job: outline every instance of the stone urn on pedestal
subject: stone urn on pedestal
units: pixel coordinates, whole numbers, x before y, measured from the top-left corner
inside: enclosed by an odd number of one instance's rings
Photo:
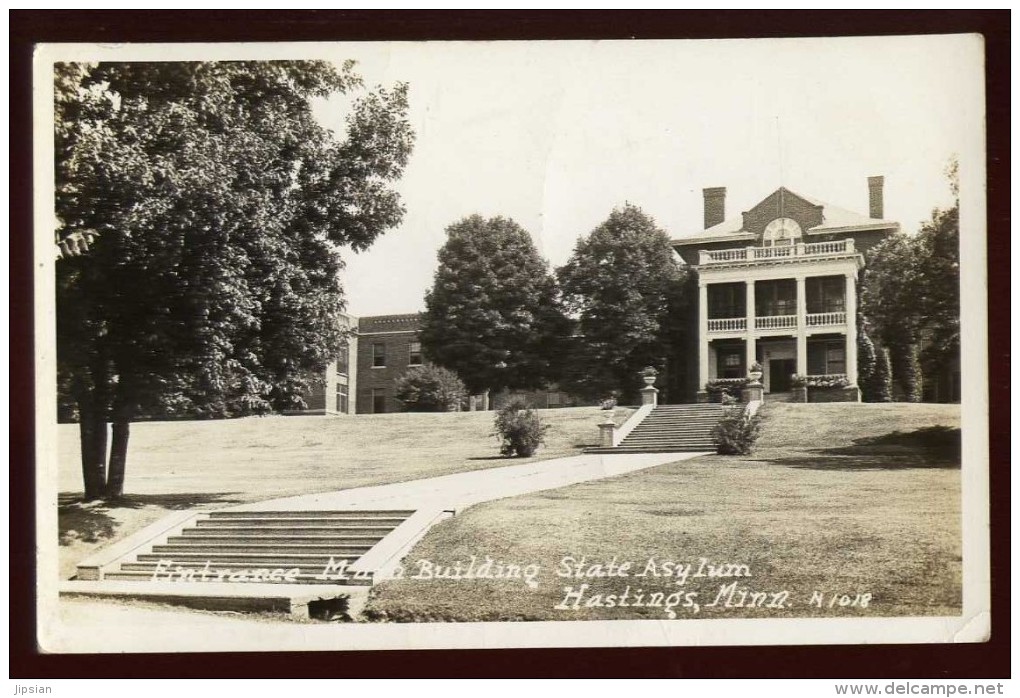
[[[658,389],[654,387],[658,372],[654,367],[648,366],[643,369],[640,374],[646,386],[641,389],[642,397],[642,405],[657,405],[657,399]]]
[[[764,397],[764,389],[761,380],[763,373],[763,366],[759,363],[754,361],[749,368],[747,376],[748,382],[741,391],[741,401],[745,403],[756,402],[762,401]]]

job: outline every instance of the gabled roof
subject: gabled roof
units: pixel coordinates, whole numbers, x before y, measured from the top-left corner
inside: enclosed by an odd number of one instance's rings
[[[819,233],[861,230],[894,229],[899,227],[898,223],[884,219],[871,218],[814,198],[808,197],[784,188],[785,192],[798,197],[814,206],[822,207],[822,223],[806,230],[810,233]],[[712,242],[737,241],[754,238],[756,234],[744,229],[744,217],[742,213],[727,218],[722,222],[706,229],[674,236],[673,244],[686,244]],[[780,190],[776,190],[762,200],[763,202]]]
[[[804,196],[798,195],[805,200],[817,206],[823,206],[823,223],[810,229],[809,232],[824,232],[836,230],[853,229],[898,228],[898,223],[884,219],[872,218],[831,204],[823,201]]]

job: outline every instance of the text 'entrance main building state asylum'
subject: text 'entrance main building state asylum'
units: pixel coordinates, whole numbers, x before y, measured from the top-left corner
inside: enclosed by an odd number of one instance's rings
[[[689,347],[690,360],[697,356],[697,366],[688,365],[688,372],[696,375],[701,397],[707,385],[745,378],[753,364],[760,363],[765,393],[786,393],[795,380],[848,384],[843,399],[859,400],[857,385],[857,293],[859,273],[864,264],[863,252],[897,230],[900,224],[883,219],[883,177],[869,177],[868,182],[869,214],[865,216],[780,188],[742,214],[726,217],[726,188],[704,189],[704,230],[672,240],[675,250],[697,274],[698,300],[697,348]]]

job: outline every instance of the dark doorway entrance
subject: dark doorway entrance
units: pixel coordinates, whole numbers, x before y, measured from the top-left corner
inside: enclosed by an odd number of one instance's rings
[[[790,377],[796,370],[796,359],[785,359],[779,360],[773,359],[769,361],[769,370],[770,392],[774,393],[791,391],[791,382]]]

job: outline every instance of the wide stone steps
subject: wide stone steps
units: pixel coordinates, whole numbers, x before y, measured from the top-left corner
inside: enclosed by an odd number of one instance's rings
[[[633,441],[620,444],[621,447],[634,448],[641,446],[651,446],[674,447],[679,448],[690,447],[697,451],[703,450],[706,446],[710,451],[714,446],[714,444],[706,441]]]
[[[647,417],[630,432],[617,447],[610,449],[600,449],[595,452],[632,453],[702,451],[713,451],[715,447],[712,432],[723,413],[720,405],[670,405],[658,406],[649,413]]]
[[[190,522],[183,528],[157,539],[104,573],[103,578],[124,581],[153,581],[180,578],[179,570],[204,571],[209,581],[220,579],[227,582],[248,583],[256,573],[261,583],[342,584],[351,582],[337,579],[335,571],[322,580],[323,573],[344,561],[350,566],[415,513],[410,510],[378,511],[350,511],[232,511],[214,512]],[[296,570],[297,574],[269,579],[266,570]]]
[[[292,538],[296,536],[305,537],[311,535],[334,536],[338,534],[355,535],[377,535],[381,537],[395,528],[397,524],[385,526],[262,526],[254,525],[205,527],[183,530],[182,535],[187,537],[202,538],[211,535],[222,536],[226,534],[241,538],[246,537],[284,536]]]
[[[322,568],[312,568],[300,569],[296,575],[288,573],[295,569],[291,567],[284,570],[282,575],[278,573],[276,579],[264,576],[254,580],[254,576],[262,571],[275,572],[277,568],[254,568],[242,567],[232,568],[220,565],[212,567],[206,578],[207,583],[220,582],[239,584],[261,583],[276,584],[295,584],[372,585],[372,580],[352,572],[342,572],[338,570],[326,570]],[[149,582],[166,580],[165,571],[154,579],[155,565],[153,569],[110,572],[103,579],[113,581]],[[194,581],[202,583],[200,579],[202,567],[187,567],[181,566],[193,571],[193,575],[174,584],[181,584]],[[176,571],[178,566],[174,565],[174,576],[170,579],[180,579],[180,574]],[[235,579],[231,579],[231,575],[237,575]],[[242,580],[241,575],[248,577]]]
[[[280,519],[353,520],[361,521],[379,518],[388,519],[405,519],[415,512],[411,510],[350,510],[328,511],[268,511],[229,510],[225,511],[210,512],[209,517],[206,521],[219,521],[233,519],[243,519],[276,520]]]
[[[173,536],[167,538],[166,545],[208,545],[215,546],[220,545],[239,544],[248,547],[256,546],[286,544],[350,546],[367,545],[374,545],[383,534],[371,535],[302,535],[299,539],[291,536],[255,535],[225,535],[218,533],[211,535],[201,535],[197,534]]]
[[[654,425],[646,428],[640,425],[631,432],[631,434],[650,432],[664,432],[679,433],[688,432],[695,433],[710,432],[717,422],[707,422],[702,425],[695,425],[685,424],[673,426],[666,426]]]
[[[385,526],[318,526],[311,524],[304,526],[288,526],[260,525],[255,522],[237,526],[201,526],[201,520],[197,529],[187,529],[181,533],[189,538],[203,538],[209,535],[223,536],[228,535],[240,537],[281,536],[293,537],[298,536],[335,536],[339,535],[358,536],[384,536],[398,527],[399,522]]]
[[[597,447],[585,449],[585,452],[599,454],[627,454],[660,453],[709,452],[715,452],[715,445],[703,447],[684,447],[664,446],[660,447],[652,446],[628,447],[622,446],[607,448]]]
[[[403,516],[352,518],[315,518],[310,516],[299,518],[261,518],[252,516],[243,518],[239,516],[234,518],[207,518],[195,522],[199,529],[242,529],[254,526],[270,528],[277,528],[296,529],[304,527],[323,528],[342,528],[355,524],[361,526],[400,526],[400,522],[404,520]]]
[[[637,446],[644,445],[648,446],[654,444],[662,446],[667,446],[671,444],[690,444],[694,445],[703,444],[711,444],[715,442],[698,439],[628,439],[621,444],[621,446]]]
[[[690,417],[686,417],[681,415],[677,416],[672,416],[652,417],[651,415],[644,420],[644,423],[682,424],[687,423],[695,424],[714,421],[718,419],[718,415],[710,415]]]
[[[348,554],[362,554],[371,548],[373,544],[355,545],[311,544],[302,541],[298,542],[281,544],[243,544],[231,543],[208,545],[154,545],[152,549],[153,554],[176,557],[180,555],[195,554],[200,554],[213,556],[221,554],[243,553],[248,552],[263,553],[298,552],[303,553]]]
[[[639,433],[634,432],[626,438],[629,439],[635,438],[644,438],[648,437],[655,438],[660,438],[709,437],[713,429],[709,428],[702,430],[666,431],[643,431]]]
[[[170,558],[173,565],[195,564],[200,567],[209,562],[212,566],[221,565],[230,565],[248,567],[295,567],[304,565],[315,566],[324,566],[331,558],[342,559],[350,556],[325,553],[306,554],[294,553],[259,553],[249,552],[211,555],[201,554],[180,554]],[[122,569],[133,569],[133,565],[141,563],[156,563],[169,559],[163,554],[139,554],[134,563],[122,563]]]

